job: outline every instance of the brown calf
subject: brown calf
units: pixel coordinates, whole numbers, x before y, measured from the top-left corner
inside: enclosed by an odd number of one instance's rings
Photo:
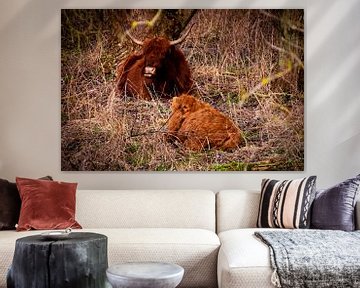
[[[178,97],[174,97],[172,101],[172,114],[168,122],[168,131],[171,140],[175,138],[182,142],[187,149],[194,151],[200,151],[204,149],[213,149],[230,150],[239,147],[243,141],[240,130],[229,118],[208,104],[190,95],[184,94]]]

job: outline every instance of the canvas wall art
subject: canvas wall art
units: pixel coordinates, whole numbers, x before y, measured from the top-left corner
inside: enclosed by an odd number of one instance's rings
[[[207,9],[203,10],[185,9],[180,10],[142,9],[107,10],[101,9],[63,9],[61,13],[61,170],[66,171],[299,171],[304,170],[304,11],[300,9],[257,10],[253,9]]]

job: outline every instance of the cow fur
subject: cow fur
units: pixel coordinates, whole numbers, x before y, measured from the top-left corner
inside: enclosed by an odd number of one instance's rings
[[[191,71],[183,53],[177,47],[170,45],[170,41],[163,37],[156,37],[144,40],[141,51],[133,53],[122,63],[118,66],[116,83],[117,89],[120,93],[128,93],[133,96],[138,97],[141,99],[150,100],[155,97],[162,97],[169,98],[184,93],[189,92],[192,86]],[[150,67],[155,68],[155,73],[150,78],[144,75],[146,67]]]
[[[243,141],[240,129],[226,116],[208,104],[190,95],[183,94],[183,95],[173,98],[171,107],[172,113],[167,125],[169,139],[173,140],[176,139],[183,143],[184,146],[190,150],[195,151],[200,151],[206,149],[212,149],[231,150],[241,146]]]

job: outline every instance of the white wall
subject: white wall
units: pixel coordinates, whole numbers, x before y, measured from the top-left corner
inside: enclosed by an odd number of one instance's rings
[[[200,1],[188,0],[178,1],[132,0],[127,4],[120,0],[114,1],[78,0],[74,1],[64,0],[53,1],[45,0],[0,1],[0,178],[14,180],[15,176],[34,177],[50,175],[59,180],[78,182],[81,189],[166,188],[206,188],[214,190],[229,188],[259,189],[262,177],[274,177],[280,179],[318,175],[318,187],[326,187],[346,178],[360,174],[360,1],[356,0],[245,0],[241,1],[211,0]],[[305,81],[306,85],[305,102],[305,171],[300,173],[290,172],[265,173],[261,172],[85,172],[60,172],[60,8],[143,8],[174,7],[193,8],[196,3],[197,7],[210,8],[304,8],[306,19]]]

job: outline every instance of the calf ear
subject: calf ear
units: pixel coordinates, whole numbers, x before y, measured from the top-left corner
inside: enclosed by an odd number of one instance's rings
[[[173,111],[177,110],[178,108],[179,110],[179,101],[178,99],[180,98],[176,97],[173,97],[172,100],[172,104],[171,106]]]

